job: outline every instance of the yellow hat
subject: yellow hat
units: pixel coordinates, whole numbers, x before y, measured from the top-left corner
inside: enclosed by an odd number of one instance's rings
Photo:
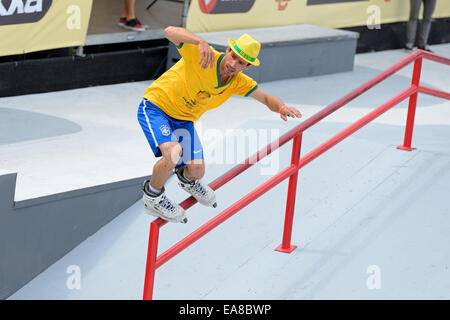
[[[236,40],[230,39],[228,41],[230,48],[244,60],[253,65],[259,66],[260,62],[257,58],[261,47],[260,43],[247,34],[244,34]]]

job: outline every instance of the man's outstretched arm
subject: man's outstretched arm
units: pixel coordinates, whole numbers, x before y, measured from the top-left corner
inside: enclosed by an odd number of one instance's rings
[[[184,28],[179,27],[169,26],[164,31],[166,38],[177,46],[181,43],[189,43],[197,45],[199,49],[200,55],[200,60],[199,64],[201,64],[203,69],[205,69],[209,66],[213,69],[214,61],[214,53],[207,42],[202,38],[198,36]]]
[[[257,89],[250,94],[250,98],[251,97],[264,104],[272,111],[275,112],[280,113],[280,117],[285,121],[287,121],[287,117],[298,118],[302,116],[300,112],[295,108],[293,107],[286,106],[280,98],[270,95],[258,87]]]

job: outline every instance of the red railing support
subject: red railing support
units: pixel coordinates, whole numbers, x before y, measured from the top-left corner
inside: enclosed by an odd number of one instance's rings
[[[152,299],[156,266],[157,253],[159,236],[159,228],[158,224],[154,221],[150,225],[149,237],[147,259],[144,288],[143,299],[146,300],[150,300]]]
[[[416,148],[411,148],[412,136],[413,132],[415,115],[416,107],[417,103],[418,91],[409,97],[409,101],[408,112],[403,145],[398,146],[397,148],[402,150],[411,151]],[[423,58],[419,57],[414,63],[414,66],[411,86],[419,89],[421,69]]]
[[[298,176],[298,169],[294,174],[290,176],[288,190],[286,207],[284,228],[283,235],[282,244],[278,246],[275,250],[281,252],[290,253],[298,247],[291,244],[291,240],[293,220],[295,204],[297,186]],[[292,165],[299,169],[299,164],[300,154],[302,139],[302,133],[301,133],[294,137],[293,142],[292,152],[291,159],[291,165]]]
[[[240,210],[289,177],[299,170],[297,167],[291,165],[277,174],[261,185],[249,193],[232,205],[208,221],[160,255],[156,261],[156,268],[158,268],[169,260],[213,229],[235,214]]]
[[[423,86],[419,86],[419,92],[422,93],[445,99],[450,100],[450,93],[430,88]]]

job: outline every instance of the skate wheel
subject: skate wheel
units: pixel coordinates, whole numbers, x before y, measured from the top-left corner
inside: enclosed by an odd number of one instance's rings
[[[213,208],[216,208],[217,207],[217,203],[214,203],[213,206]]]
[[[185,217],[184,219],[179,222],[185,224],[189,221],[188,220],[187,217],[186,219]]]

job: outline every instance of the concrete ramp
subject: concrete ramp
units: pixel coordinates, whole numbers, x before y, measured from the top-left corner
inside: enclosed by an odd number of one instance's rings
[[[41,197],[19,201],[14,201],[17,174],[0,170],[0,255],[2,259],[0,266],[0,298],[4,298],[9,296],[62,257],[126,209],[140,197],[140,187],[144,178],[133,179]]]

